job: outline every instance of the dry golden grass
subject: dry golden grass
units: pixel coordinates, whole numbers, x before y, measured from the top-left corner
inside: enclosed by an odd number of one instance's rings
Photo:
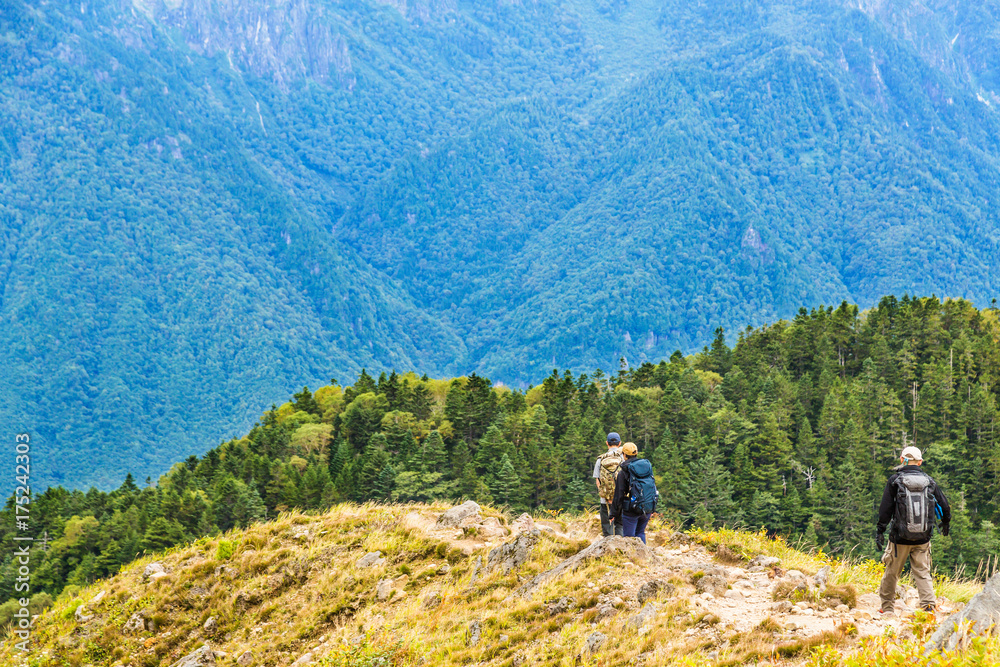
[[[515,594],[523,581],[550,568],[587,543],[544,531],[528,562],[511,574],[473,575],[478,557],[485,560],[485,549],[468,557],[450,542],[404,526],[407,512],[438,512],[447,506],[344,505],[320,515],[282,514],[272,521],[211,538],[130,563],[116,577],[64,595],[37,621],[29,667],[92,665],[166,666],[206,642],[232,659],[252,650],[255,665],[283,666],[322,644],[320,665],[351,667],[411,665],[633,665],[641,655],[646,665],[804,664],[827,667],[826,647],[845,649],[852,640],[849,626],[830,634],[784,642],[773,621],[742,635],[728,634],[714,615],[689,606],[685,596],[661,600],[662,610],[645,627],[624,629],[630,611],[596,622],[598,600],[623,590],[615,564],[593,561],[559,579],[540,585],[529,600]],[[817,554],[804,554],[763,535],[719,531],[692,535],[701,543],[726,547],[723,557],[742,560],[757,553],[776,555],[787,565],[811,574],[827,564],[834,570],[830,587],[848,596],[856,587],[871,590],[878,571]],[[599,524],[594,514],[536,516],[563,531],[593,534]],[[122,628],[135,611],[141,611],[157,629],[127,635]],[[86,607],[96,618],[81,626],[73,612],[103,589],[107,594],[99,604]],[[167,566],[170,576],[143,584],[143,568],[155,560]],[[359,556],[381,550],[386,563],[368,570],[354,567]],[[0,647],[0,665],[19,665],[24,658],[8,642]],[[587,638],[597,630],[607,636],[597,655],[584,652]],[[376,599],[376,584],[392,578],[394,589],[386,601]],[[470,646],[466,638],[473,620],[481,627],[480,643]],[[661,525],[650,541],[662,544],[672,533]],[[568,598],[570,610],[551,613],[551,602]],[[482,513],[508,523],[512,517],[486,507]],[[211,616],[217,621],[213,632],[202,628]],[[429,608],[425,601],[432,592],[439,602]],[[962,582],[939,582],[958,590]],[[691,585],[677,578],[678,587]]]

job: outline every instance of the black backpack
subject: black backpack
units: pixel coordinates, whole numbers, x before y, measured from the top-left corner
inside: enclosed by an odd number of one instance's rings
[[[899,539],[917,543],[930,541],[936,511],[935,482],[927,475],[921,472],[906,472],[899,474],[896,480],[896,496],[894,522],[894,532]]]
[[[655,511],[659,494],[653,477],[651,463],[645,459],[637,459],[628,464],[627,471],[629,482],[629,489],[628,494],[624,501],[624,511],[630,514],[647,514]]]

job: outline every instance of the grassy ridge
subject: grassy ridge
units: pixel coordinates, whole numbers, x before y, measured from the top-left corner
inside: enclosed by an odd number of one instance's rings
[[[134,562],[116,576],[62,597],[35,622],[33,652],[23,657],[7,643],[0,647],[0,663],[15,665],[26,657],[32,667],[55,665],[166,665],[205,643],[226,653],[225,664],[250,651],[255,665],[287,665],[310,650],[321,665],[410,665],[633,664],[638,656],[657,665],[731,665],[753,660],[824,667],[900,664],[904,656],[915,658],[931,623],[920,613],[898,634],[854,641],[849,630],[790,640],[770,618],[746,633],[721,630],[683,594],[660,598],[662,610],[642,633],[622,629],[627,610],[610,620],[596,621],[601,596],[635,594],[624,560],[593,560],[567,575],[544,584],[529,600],[514,594],[524,580],[555,565],[587,544],[572,536],[595,533],[599,525],[594,514],[537,517],[555,529],[543,531],[526,564],[508,574],[475,572],[488,547],[460,548],[470,534],[432,536],[414,525],[412,515],[436,516],[444,506],[345,504],[319,515],[283,514],[274,520],[181,546]],[[762,534],[723,531],[692,533],[691,538],[717,552],[723,545],[741,557],[764,553],[810,574],[832,564],[834,580],[870,593],[878,578],[878,563],[833,561],[822,554],[805,554]],[[972,665],[1000,657],[1000,642],[996,638],[944,657],[943,665]],[[364,570],[353,565],[362,555],[379,550],[387,562]],[[167,575],[145,582],[142,573],[153,560],[166,566]],[[597,629],[608,637],[594,655],[581,650]],[[137,611],[145,618],[145,629],[129,632],[122,629]],[[650,543],[668,543],[673,533],[662,526],[651,533]],[[389,578],[393,582],[389,595],[379,600],[376,585]],[[683,572],[671,580],[681,592],[692,588]],[[486,507],[482,513],[506,524],[510,516]],[[472,621],[479,622],[479,643],[469,642]],[[551,604],[566,599],[566,608],[552,612]],[[87,603],[101,590],[105,595],[98,603]],[[91,620],[77,621],[79,608]]]

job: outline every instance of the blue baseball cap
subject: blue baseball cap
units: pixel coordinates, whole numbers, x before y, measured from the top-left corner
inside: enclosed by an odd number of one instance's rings
[[[607,443],[621,443],[621,438],[617,432],[612,432],[607,435]]]

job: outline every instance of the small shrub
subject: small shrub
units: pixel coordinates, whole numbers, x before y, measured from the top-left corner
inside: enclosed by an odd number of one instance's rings
[[[829,585],[824,592],[824,600],[829,600],[828,604],[831,606],[836,606],[840,604],[844,604],[851,608],[856,607],[857,601],[857,592],[854,586],[849,584],[842,585]]]
[[[788,581],[781,581],[775,587],[772,593],[772,598],[774,601],[787,600],[793,603],[810,599],[809,590],[803,585]]]
[[[720,544],[716,550],[714,555],[715,559],[725,564],[736,565],[744,563],[747,559],[743,556],[738,546],[732,546],[725,544]]]
[[[227,540],[220,540],[217,546],[215,559],[219,561],[227,561],[232,557],[236,547],[235,541]]]
[[[77,599],[70,602],[67,606],[62,613],[63,618],[68,619],[72,619],[78,607],[82,605],[84,601],[81,599]]]
[[[578,540],[568,543],[561,543],[552,550],[554,554],[561,558],[567,558],[574,555],[591,544],[586,540]]]
[[[756,629],[757,630],[768,633],[779,633],[782,629],[772,617],[769,616],[759,623]]]

